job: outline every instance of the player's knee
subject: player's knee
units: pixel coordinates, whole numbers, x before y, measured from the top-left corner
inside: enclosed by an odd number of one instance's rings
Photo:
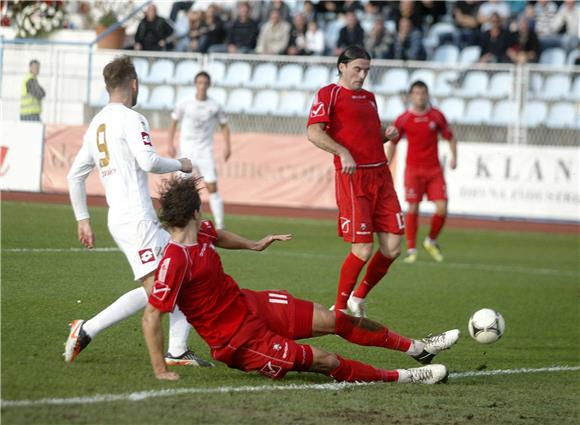
[[[340,363],[338,359],[335,354],[323,351],[319,349],[313,349],[313,361],[312,366],[310,370],[326,374],[329,374],[333,371],[338,367]]]
[[[351,252],[360,259],[366,262],[369,260],[372,254],[373,249],[373,245],[371,244],[353,244],[352,247]]]
[[[335,329],[336,319],[334,311],[330,311],[326,308],[319,304],[314,304],[313,325],[313,332],[314,336],[334,333]]]

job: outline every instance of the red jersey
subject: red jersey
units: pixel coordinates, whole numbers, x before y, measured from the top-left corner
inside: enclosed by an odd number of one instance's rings
[[[231,276],[225,274],[220,258],[213,244],[217,239],[217,234],[211,222],[203,221],[198,236],[198,243],[193,245],[184,245],[171,241],[166,247],[156,274],[155,282],[148,302],[162,312],[171,312],[177,304],[191,324],[211,348],[224,347],[244,321],[249,311],[242,292]]]
[[[453,139],[453,134],[442,112],[437,109],[432,107],[423,114],[418,114],[409,110],[400,115],[395,121],[394,125],[399,132],[399,137],[392,142],[397,143],[405,134],[408,142],[408,149],[406,162],[408,166],[435,167],[440,167],[438,152],[438,133],[441,132],[442,136],[447,140]]]
[[[336,84],[331,84],[320,89],[315,96],[310,112],[307,126],[317,123],[326,123],[325,130],[333,140],[347,148],[357,165],[372,165],[386,162],[386,158],[383,145],[384,137],[374,95],[363,89],[356,91],[349,90]],[[339,156],[334,156],[334,162],[337,169],[342,169]]]

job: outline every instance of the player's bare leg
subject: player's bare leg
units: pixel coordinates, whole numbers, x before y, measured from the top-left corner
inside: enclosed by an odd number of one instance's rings
[[[217,182],[206,182],[206,186],[208,190],[209,194],[209,203],[211,212],[213,216],[215,225],[217,229],[224,229],[224,205],[223,200],[218,192],[217,186]]]
[[[436,262],[443,262],[443,256],[439,245],[437,242],[437,238],[443,228],[447,215],[447,200],[435,200],[436,211],[432,218],[430,231],[428,236],[425,240],[423,244],[424,247]]]
[[[352,243],[350,252],[343,262],[340,272],[337,295],[336,301],[331,310],[339,310],[346,311],[348,299],[356,285],[359,276],[362,269],[371,256],[373,248],[373,242],[368,243]]]
[[[389,233],[378,232],[379,248],[370,261],[363,279],[356,289],[352,294],[347,303],[349,309],[356,317],[367,317],[367,312],[365,300],[368,294],[373,288],[387,273],[391,265],[400,254],[401,236]]]
[[[418,225],[419,203],[409,203],[407,213],[405,220],[405,232],[407,244],[407,256],[402,260],[406,263],[412,263],[416,262],[418,256],[416,246],[416,240],[418,229]]]

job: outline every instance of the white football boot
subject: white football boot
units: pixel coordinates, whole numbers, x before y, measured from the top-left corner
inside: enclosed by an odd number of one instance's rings
[[[433,365],[429,365],[417,368],[403,369],[397,369],[399,376],[398,383],[410,383],[433,384],[447,381],[448,373],[446,366],[439,364],[435,364]]]
[[[460,331],[457,329],[453,329],[438,335],[432,336],[428,336],[418,341],[423,344],[424,344],[423,351],[419,354],[412,357],[422,364],[430,364],[435,355],[444,350],[448,349],[456,343],[460,335]]]

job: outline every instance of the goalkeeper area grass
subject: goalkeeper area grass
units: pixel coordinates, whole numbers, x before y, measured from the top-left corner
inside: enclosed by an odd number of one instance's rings
[[[420,424],[577,424],[579,417],[580,382],[579,269],[580,250],[578,234],[521,233],[445,228],[439,240],[446,260],[436,265],[420,247],[418,263],[406,265],[399,259],[368,298],[369,317],[404,335],[417,338],[457,327],[463,332],[456,346],[436,357],[436,362],[447,365],[451,373],[448,384],[431,386],[386,384],[342,385],[320,374],[291,373],[282,381],[271,381],[257,374],[245,374],[218,363],[214,369],[172,368],[182,375],[178,382],[161,382],[154,379],[140,327],[139,314],[100,333],[73,364],[64,364],[62,354],[70,320],[90,317],[135,286],[128,263],[107,232],[105,208],[91,208],[97,250],[82,250],[76,239],[76,226],[70,206],[2,202],[1,358],[2,424],[255,424]],[[255,289],[287,289],[294,295],[329,306],[334,303],[339,270],[350,246],[337,238],[335,221],[227,215],[227,229],[253,239],[269,233],[293,233],[294,241],[272,245],[265,253],[220,250],[225,269],[243,287]],[[393,369],[419,366],[414,360],[399,352],[353,345],[333,335],[309,340],[310,344],[381,367]],[[466,325],[471,314],[484,306],[498,310],[506,320],[506,333],[496,344],[480,345],[469,337]],[[210,351],[193,330],[189,342],[191,348],[207,359]],[[427,229],[423,226],[418,237],[421,241]]]

